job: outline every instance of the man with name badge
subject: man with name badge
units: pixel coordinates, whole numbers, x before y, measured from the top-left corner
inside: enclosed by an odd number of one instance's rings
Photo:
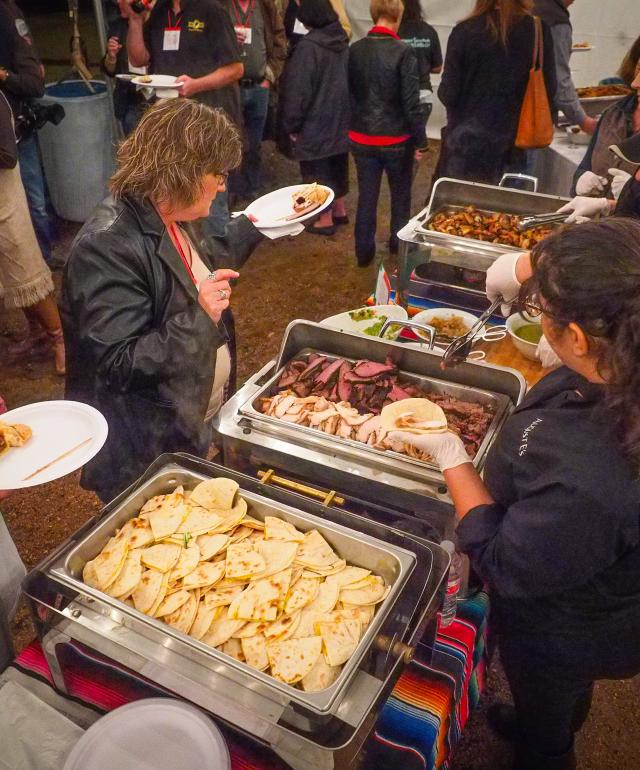
[[[248,145],[240,171],[231,179],[233,191],[243,198],[251,199],[258,193],[261,158],[261,145],[269,104],[270,90],[275,84],[283,68],[286,57],[286,41],[283,20],[274,0],[223,0],[230,15],[238,43],[241,47],[244,75],[240,82],[242,110]]]
[[[243,76],[242,57],[229,16],[216,0],[158,0],[145,23],[143,13],[136,13],[130,6],[128,14],[127,48],[131,64],[137,67],[148,66],[151,74],[174,75],[181,95],[214,107],[223,108],[238,128],[242,129],[242,115],[238,82]],[[208,235],[223,235],[229,217],[226,193],[217,196],[208,219],[203,221],[203,228]],[[128,0],[129,7],[134,0]]]

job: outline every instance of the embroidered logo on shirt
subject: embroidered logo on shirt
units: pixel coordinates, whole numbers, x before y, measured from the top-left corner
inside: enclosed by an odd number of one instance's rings
[[[519,457],[523,457],[526,453],[528,449],[529,437],[532,431],[542,422],[542,418],[536,418],[528,427],[524,429],[521,440],[522,442],[518,450]]]
[[[188,31],[193,32],[200,32],[204,31],[205,27],[205,22],[195,19],[188,21]]]

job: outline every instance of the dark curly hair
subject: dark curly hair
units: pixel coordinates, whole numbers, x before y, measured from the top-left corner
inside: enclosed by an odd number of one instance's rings
[[[560,328],[576,322],[588,336],[597,360],[598,372],[605,382],[604,404],[620,438],[625,452],[636,468],[640,470],[640,224],[637,220],[613,217],[603,221],[586,223],[561,229],[535,246],[531,254],[533,276],[523,289],[528,296],[537,295],[542,299],[546,315],[553,325]]]

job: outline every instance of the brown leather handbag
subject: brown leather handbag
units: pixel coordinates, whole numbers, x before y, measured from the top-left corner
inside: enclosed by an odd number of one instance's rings
[[[535,32],[532,67],[529,73],[529,78],[521,109],[518,128],[515,142],[515,146],[521,149],[534,149],[548,146],[553,140],[554,128],[548,96],[544,79],[543,69],[544,57],[543,50],[542,27],[540,18],[534,16],[534,28]]]

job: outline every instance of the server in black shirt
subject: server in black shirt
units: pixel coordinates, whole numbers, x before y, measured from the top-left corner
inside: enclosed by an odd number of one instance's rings
[[[434,457],[442,469],[460,520],[457,531],[459,545],[492,589],[492,621],[497,631],[501,657],[514,697],[515,711],[505,706],[491,707],[489,719],[500,733],[517,741],[517,770],[575,770],[574,735],[588,715],[594,680],[632,677],[640,672],[640,341],[640,223],[634,220],[612,218],[558,231],[514,262],[515,277],[502,276],[497,285],[491,270],[486,277],[490,292],[513,298],[509,281],[522,282],[521,295],[528,311],[540,314],[544,334],[564,365],[534,386],[506,423],[489,454],[483,481],[471,464],[460,439],[452,433],[420,436],[390,434],[394,439],[408,441]]]
[[[424,20],[420,0],[405,0],[402,21],[398,31],[399,37],[413,49],[418,60],[418,64],[420,87],[420,100],[425,116],[425,128],[433,107],[433,92],[430,74],[439,74],[442,70],[443,60],[439,38],[436,29]]]
[[[149,66],[150,72],[176,76],[181,83],[181,96],[195,99],[210,106],[223,108],[237,126],[242,126],[242,120],[238,82],[243,75],[242,57],[229,16],[216,0],[158,0],[145,24],[143,15],[129,9],[129,23],[127,46],[130,61],[135,66]]]

